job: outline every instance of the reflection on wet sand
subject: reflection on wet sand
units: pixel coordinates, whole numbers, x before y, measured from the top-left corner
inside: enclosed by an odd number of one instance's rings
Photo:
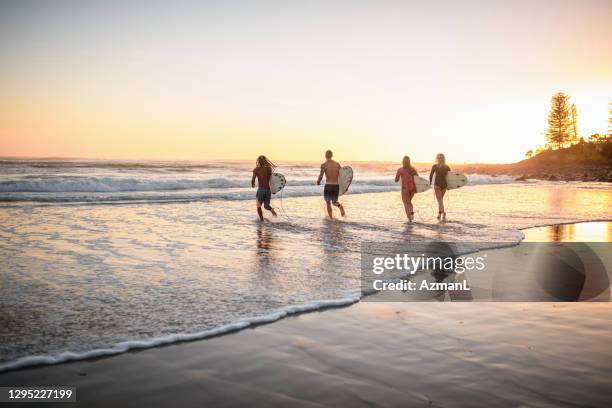
[[[274,248],[274,238],[271,229],[264,227],[263,223],[259,223],[257,227],[257,246],[259,250],[258,253],[268,255],[270,250]]]
[[[585,222],[583,223],[554,225],[542,227],[532,228],[524,230],[525,237],[524,242],[612,242],[612,222]]]
[[[255,262],[256,270],[259,276],[265,275],[268,271],[272,270],[277,247],[271,226],[258,223],[256,231],[257,236],[256,241],[257,249],[255,252]]]
[[[325,276],[329,276],[330,274],[339,276],[346,267],[347,263],[347,247],[351,245],[347,230],[346,222],[335,220],[323,219],[320,231],[321,255],[318,264],[320,269]]]
[[[337,256],[339,252],[345,249],[345,245],[348,238],[346,236],[346,227],[344,222],[335,220],[324,219],[321,229],[321,236],[322,250],[326,257],[333,257]]]

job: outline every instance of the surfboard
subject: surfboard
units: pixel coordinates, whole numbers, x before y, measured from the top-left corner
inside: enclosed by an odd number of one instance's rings
[[[285,186],[286,182],[285,176],[279,173],[273,173],[270,178],[269,185],[270,183],[271,194],[275,194],[281,190]]]
[[[420,193],[426,191],[431,188],[431,187],[428,180],[424,178],[417,175],[415,175],[414,177],[413,175],[415,185],[416,187],[416,193]]]
[[[468,180],[466,176],[463,174],[456,172],[451,171],[447,173],[446,179],[447,185],[447,189],[456,189],[461,187],[467,184]]]
[[[353,177],[353,169],[349,166],[345,166],[340,169],[339,174],[338,182],[339,186],[339,195],[342,195],[346,193],[352,181]]]

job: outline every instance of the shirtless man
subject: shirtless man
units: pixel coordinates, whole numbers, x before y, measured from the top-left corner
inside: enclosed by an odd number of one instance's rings
[[[257,212],[261,221],[264,221],[263,215],[261,207],[263,205],[265,209],[271,212],[273,216],[278,216],[274,210],[270,205],[271,195],[271,191],[269,183],[275,165],[262,155],[257,158],[256,163],[256,167],[253,171],[252,180],[252,187],[255,188],[255,180],[257,177],[258,187],[256,195],[256,202]]]
[[[345,211],[342,205],[338,202],[339,192],[339,188],[338,179],[341,166],[338,162],[332,160],[333,154],[332,150],[327,150],[325,154],[326,160],[321,166],[320,174],[317,181],[317,185],[320,185],[324,174],[326,178],[326,183],[324,189],[324,199],[326,203],[327,211],[330,219],[333,219],[331,205],[338,207],[342,216],[345,217]]]

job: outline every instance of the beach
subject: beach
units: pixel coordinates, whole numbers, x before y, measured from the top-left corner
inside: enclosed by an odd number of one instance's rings
[[[381,294],[362,297],[360,266],[362,243],[405,243],[450,242],[461,246],[464,252],[519,253],[532,242],[611,242],[610,206],[612,191],[606,183],[515,182],[510,178],[468,175],[473,184],[447,193],[448,221],[436,221],[431,191],[415,195],[415,223],[406,223],[397,184],[393,183],[392,164],[354,165],[355,174],[362,178],[342,200],[349,216],[327,221],[320,187],[314,185],[317,167],[309,164],[279,166],[289,181],[282,195],[272,197],[280,216],[257,222],[247,163],[139,163],[29,163],[5,166],[0,186],[0,208],[3,268],[0,278],[2,339],[0,346],[0,386],[59,385],[76,386],[79,406],[139,405],[166,406],[179,399],[182,406],[298,405],[323,406],[470,406],[513,405],[517,400],[533,406],[602,406],[609,396],[610,352],[606,349],[611,337],[609,303],[532,303],[384,302]]]
[[[259,223],[255,210],[254,189],[250,188],[251,163],[25,161],[3,163],[0,184],[0,256],[4,259],[0,285],[0,303],[5,342],[0,344],[0,370],[107,355],[189,339],[199,339],[329,305],[352,304],[361,297],[360,253],[364,242],[426,243],[443,241],[467,244],[466,251],[515,245],[523,238],[522,229],[536,226],[608,219],[612,192],[606,183],[514,182],[510,179],[469,175],[469,186],[448,192],[446,199],[448,220],[441,224],[436,218],[432,191],[415,195],[415,223],[406,223],[398,185],[393,180],[395,164],[354,164],[355,180],[348,195],[342,197],[348,217],[334,220],[326,219],[321,186],[314,185],[319,167],[314,163],[280,165],[277,170],[287,176],[287,186],[271,200],[280,215],[275,218],[266,212],[267,222]]]
[[[431,1],[334,2],[98,1],[31,2],[0,1],[0,337],[0,406],[28,406],[33,402],[76,407],[411,407],[608,408],[612,399],[612,55],[612,1],[459,2]]]
[[[611,303],[414,303],[392,303],[363,300],[352,306],[299,315],[224,336],[129,353],[118,356],[0,373],[0,385],[67,385],[76,387],[78,406],[169,406],[180,402],[180,406],[382,406],[459,406],[463,407],[520,406],[552,407],[573,406],[605,407],[612,396],[612,352],[609,346],[612,336],[609,320],[612,313]],[[601,240],[612,230],[612,223],[565,226],[575,234],[564,239]],[[554,227],[525,230],[526,239],[540,240],[543,234],[554,233]]]

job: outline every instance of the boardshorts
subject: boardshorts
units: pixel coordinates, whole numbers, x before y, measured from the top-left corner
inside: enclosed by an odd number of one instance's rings
[[[258,188],[258,189],[256,193],[256,202],[257,208],[261,208],[262,204],[267,209],[270,205],[271,195],[271,191],[270,189],[262,188]]]
[[[327,202],[337,203],[338,202],[339,192],[339,185],[337,184],[326,184],[324,188],[324,200]]]

